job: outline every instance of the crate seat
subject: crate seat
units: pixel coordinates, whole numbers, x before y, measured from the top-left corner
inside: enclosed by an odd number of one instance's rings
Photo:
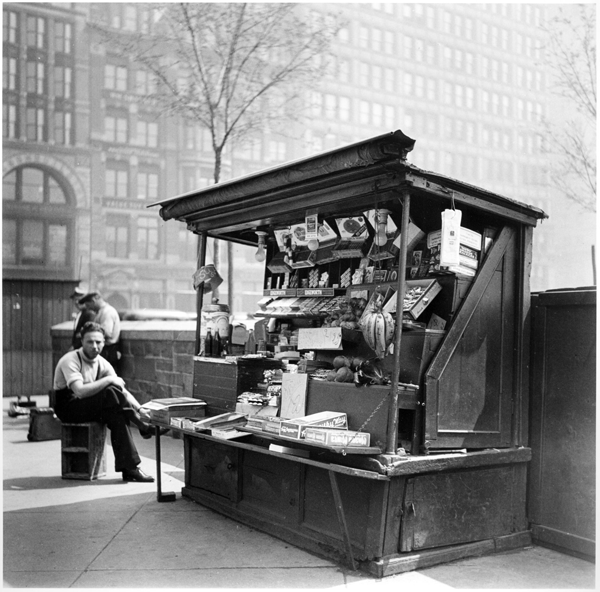
[[[85,423],[63,423],[61,434],[61,447],[62,479],[94,480],[106,474],[106,426],[98,422],[89,422]]]

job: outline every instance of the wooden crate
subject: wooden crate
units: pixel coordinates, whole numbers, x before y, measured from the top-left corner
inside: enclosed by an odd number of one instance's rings
[[[63,423],[62,427],[61,442],[62,470],[62,479],[68,479],[94,480],[106,474],[106,460],[105,456],[106,438],[106,426],[97,422],[87,423]]]

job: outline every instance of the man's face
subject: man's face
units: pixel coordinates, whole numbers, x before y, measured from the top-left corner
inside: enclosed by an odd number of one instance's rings
[[[101,352],[104,346],[105,340],[104,335],[98,331],[90,331],[92,332],[85,333],[82,339],[82,346],[84,354],[90,359],[95,359]]]

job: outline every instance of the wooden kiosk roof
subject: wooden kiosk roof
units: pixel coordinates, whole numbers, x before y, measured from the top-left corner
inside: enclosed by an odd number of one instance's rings
[[[523,224],[535,226],[538,220],[548,216],[540,209],[439,174],[423,170],[406,161],[407,154],[413,149],[415,141],[399,130],[294,161],[153,203],[149,207],[160,206],[160,216],[166,221],[172,219],[186,222],[190,231],[254,246],[258,242],[254,231],[287,226],[303,218],[307,210],[317,210],[322,217],[348,215],[373,207],[386,207],[393,212],[399,210],[398,196],[408,190],[413,198],[413,204],[423,198],[425,203],[443,203],[446,208],[452,201],[457,206],[466,206]],[[426,229],[429,224],[421,220]]]

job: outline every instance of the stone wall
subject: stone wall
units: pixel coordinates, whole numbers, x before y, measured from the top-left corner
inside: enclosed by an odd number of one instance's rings
[[[121,321],[121,351],[122,355],[119,374],[125,380],[127,388],[142,404],[152,399],[185,396],[192,396],[193,376],[193,361],[196,321]],[[53,351],[53,362],[55,366],[61,356],[69,349],[72,333],[72,322],[66,322],[52,327],[51,331]]]

